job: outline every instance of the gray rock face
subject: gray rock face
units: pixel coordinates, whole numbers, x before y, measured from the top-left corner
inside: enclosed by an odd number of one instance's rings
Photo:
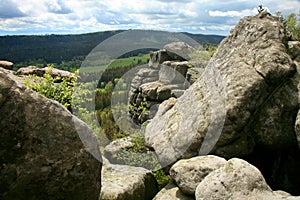
[[[212,172],[204,178],[204,180],[197,186],[195,195],[197,200],[206,200],[229,199],[237,200],[242,199],[260,199],[269,200],[292,199],[298,199],[298,197],[293,197],[286,193],[280,192],[273,192],[267,184],[264,178],[258,169],[241,159],[233,158],[226,163],[226,165]]]
[[[4,61],[0,60],[0,67],[1,67],[5,69],[12,70],[13,68],[13,63],[8,61]]]
[[[38,94],[25,87],[20,79],[7,70],[0,69],[0,127],[1,131],[0,138],[0,161],[1,165],[0,172],[0,199],[97,199],[100,193],[101,183],[101,168],[102,164],[97,159],[101,160],[98,142],[96,137],[88,126],[73,115],[61,105]]]
[[[192,200],[195,199],[182,193],[180,189],[173,183],[171,182],[162,189],[153,199],[154,200]]]
[[[143,168],[138,167],[134,167],[123,165],[115,165],[107,163],[104,163],[102,174],[102,188],[100,198],[102,200],[108,200],[106,199],[115,200],[138,200],[136,199],[143,200],[150,200],[154,197],[157,192],[157,183],[151,172]]]
[[[292,57],[292,59],[298,62],[300,62],[300,41],[289,41],[288,44],[289,52]]]
[[[74,77],[74,73],[69,72],[67,71],[61,70],[54,68],[51,69],[47,67],[42,68],[38,68],[34,66],[27,66],[29,67],[24,67],[17,70],[16,75],[36,75],[42,77],[48,70],[51,73],[52,77],[59,77],[63,78]]]
[[[205,69],[203,68],[189,68],[187,72],[187,80],[190,84],[194,84],[192,83],[196,82],[197,79],[200,78]]]
[[[300,149],[300,113],[298,110],[298,112],[295,124],[295,129],[297,141],[298,142],[298,146]]]
[[[186,43],[182,42],[175,42],[168,44],[163,47],[163,49],[165,49],[168,55],[174,59],[172,60],[190,60],[192,55],[195,50],[195,49]]]
[[[269,116],[264,115],[268,109],[280,101],[275,99],[286,91],[283,86],[286,81],[295,74],[295,64],[286,47],[287,39],[283,24],[275,17],[263,13],[256,16],[243,18],[231,32],[227,38],[223,40],[214,56],[210,61],[201,79],[199,79],[178,99],[176,104],[168,111],[163,114],[155,116],[147,126],[145,135],[147,144],[154,148],[161,162],[166,165],[173,163],[181,158],[186,158],[211,152],[226,158],[237,156],[244,156],[250,154],[255,146],[256,142],[269,148],[283,148],[295,144],[295,135],[293,131],[289,132],[283,130],[288,126],[281,122],[279,131],[275,126],[284,111],[274,112],[269,112]],[[293,112],[284,114],[289,115],[286,120],[289,125],[297,111],[294,107],[297,103],[293,101],[286,106]],[[266,123],[265,119],[273,119],[272,128],[265,131],[263,127]],[[255,118],[264,123],[255,128]],[[291,91],[295,90],[291,84]],[[275,129],[277,133],[273,135]]]
[[[185,77],[187,73],[188,68],[190,67],[188,62],[186,61],[181,62],[171,61],[165,61],[161,66],[159,73],[159,81],[166,84],[174,84],[178,83],[180,84],[184,83],[186,79]]]
[[[155,115],[159,104],[172,97],[176,97],[177,98],[181,96],[189,85],[186,78],[187,72],[193,65],[187,61],[195,50],[194,48],[183,42],[175,42],[165,46],[161,50],[150,53],[150,60],[147,66],[143,66],[136,74],[131,83],[131,88],[129,96],[129,102],[133,109],[129,112],[131,117],[136,124],[141,124],[149,119],[152,119]]]
[[[226,159],[211,155],[207,155],[209,156],[204,156],[194,157],[190,159],[184,159],[179,161],[172,166],[170,170],[170,174],[172,178],[177,184],[183,193],[190,195],[194,195],[195,193],[196,188],[201,181],[210,173],[215,170],[218,169],[226,164]]]

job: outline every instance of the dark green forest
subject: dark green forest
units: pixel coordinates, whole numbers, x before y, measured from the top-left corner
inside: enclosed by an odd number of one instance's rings
[[[110,31],[73,35],[49,35],[37,36],[33,35],[29,36],[0,36],[0,60],[8,60],[14,63],[18,66],[35,65],[44,65],[48,63],[53,63],[69,65],[65,63],[71,62],[74,64],[79,64],[91,50],[104,40],[114,35],[122,32],[122,30],[117,31]],[[183,33],[202,44],[208,44],[217,45],[224,37],[222,36],[197,34]],[[139,51],[135,52],[131,52],[128,54],[122,56],[129,57],[137,55],[140,53],[148,53]]]

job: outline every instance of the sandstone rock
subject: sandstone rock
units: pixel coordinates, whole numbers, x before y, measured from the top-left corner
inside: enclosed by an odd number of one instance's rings
[[[16,75],[36,75],[41,77],[45,74],[45,70],[41,69],[43,68],[38,68],[35,66],[30,66],[26,67],[23,67],[19,69],[18,70],[16,73]]]
[[[138,76],[143,77],[158,77],[158,73],[159,71],[154,69],[148,68],[143,68],[139,70],[137,74]]]
[[[118,164],[125,164],[124,161],[123,159],[122,161],[122,154],[128,149],[133,147],[134,145],[134,144],[131,137],[128,137],[119,139],[113,141],[108,145],[105,147],[104,151],[104,155],[111,163]]]
[[[153,169],[158,166],[158,162],[155,153],[147,149],[142,146],[143,145],[142,136],[133,134],[128,137],[115,140],[105,147],[104,151],[104,155],[110,163],[115,164],[121,165],[125,165],[137,167],[141,167],[147,169]]]
[[[138,200],[136,199],[143,200],[150,200],[154,197],[157,192],[157,183],[154,177],[151,172],[143,168],[138,167],[134,167],[123,165],[115,165],[106,163],[103,167],[102,176],[102,188],[100,198],[102,200],[108,200],[106,199],[115,200]]]
[[[158,92],[158,89],[165,86],[164,84],[158,81],[154,82],[146,83],[140,86],[140,90],[143,97],[153,100],[158,100],[158,96],[165,96],[165,98],[167,98],[171,97],[171,93],[170,90],[160,90],[160,92]]]
[[[170,175],[172,178],[177,184],[183,193],[190,195],[194,195],[195,193],[196,188],[201,181],[210,173],[215,170],[225,165],[226,163],[226,159],[211,155],[207,155],[209,156],[204,156],[194,157],[190,159],[184,159],[179,161],[172,166],[170,170]]]
[[[254,120],[258,111],[268,105],[268,100],[272,99],[275,91],[279,90],[283,83],[295,73],[295,64],[287,53],[286,45],[287,41],[283,24],[276,18],[267,14],[243,18],[231,32],[227,38],[223,40],[207,67],[201,79],[199,79],[178,99],[176,104],[167,112],[163,115],[156,115],[147,126],[145,135],[146,143],[154,148],[160,160],[164,165],[168,165],[182,158],[189,158],[193,156],[205,154],[210,152],[226,158],[249,155],[255,146],[256,142],[252,133]],[[289,147],[292,141],[293,133],[283,133],[283,128],[276,134],[288,141],[285,145],[279,144],[277,148]],[[278,140],[270,143],[273,148],[277,147]]]
[[[0,199],[98,199],[100,191],[101,169],[101,156],[99,150],[98,140],[90,128],[84,123],[74,116],[66,109],[55,101],[50,100],[24,86],[23,81],[14,75],[9,70],[0,69],[0,110],[1,108],[0,121],[1,136],[0,143],[0,161],[1,165],[0,174]]]
[[[204,178],[204,180],[197,186],[195,195],[197,200],[206,200],[227,199],[231,199],[235,200],[242,199],[258,199],[271,200],[290,199],[294,199],[294,197],[290,197],[285,193],[273,192],[267,184],[264,178],[258,169],[241,159],[234,158],[227,161],[225,166],[218,169],[212,172]]]
[[[298,85],[300,82],[300,76],[297,72],[291,79],[287,80],[278,88],[274,91],[272,95],[266,100],[261,108],[257,113],[253,120],[253,123],[251,124],[252,134],[257,145],[262,146],[269,149],[285,149],[288,147],[297,146],[297,141],[295,135],[295,131],[294,127],[295,123],[295,117],[298,111]]]
[[[183,95],[183,94],[185,90],[176,89],[172,89],[174,90],[171,90],[171,96],[177,98],[178,98]]]
[[[167,100],[161,103],[159,107],[158,112],[157,114],[160,115],[162,115],[172,108],[175,104],[177,100],[176,98],[172,97]]]
[[[179,62],[170,61],[166,61],[161,65],[159,73],[159,81],[164,83],[169,84],[179,83],[184,84],[187,71],[189,67],[190,67],[188,62],[187,61]]]
[[[174,42],[169,44],[168,44],[163,47],[167,52],[168,55],[174,59],[172,60],[190,60],[192,55],[195,50],[195,49],[186,43],[182,42]]]
[[[69,72],[67,71],[61,70],[54,68],[50,68],[46,67],[42,68],[38,68],[35,66],[27,66],[29,67],[24,67],[17,70],[16,75],[35,75],[40,76],[42,77],[48,70],[51,73],[52,77],[59,77],[63,78],[74,77],[74,73]]]
[[[182,193],[180,189],[173,183],[170,183],[164,187],[153,199],[154,200],[192,200],[195,199]]]
[[[4,61],[0,60],[0,67],[1,67],[5,69],[12,70],[13,68],[13,63],[8,61]]]
[[[300,111],[298,111],[296,120],[295,125],[296,139],[297,137],[298,146],[300,149]]]
[[[155,116],[159,104],[170,97],[180,97],[189,86],[189,84],[186,79],[187,70],[194,66],[185,60],[191,58],[194,48],[183,42],[177,42],[166,45],[163,49],[150,53],[150,60],[147,67],[143,66],[134,74],[132,76],[131,88],[129,94],[129,102],[131,109],[128,114],[136,124],[139,125],[152,118]],[[147,105],[146,109],[142,104],[146,104]],[[149,105],[156,105],[154,106],[148,106]],[[198,64],[195,61],[194,64]]]
[[[275,191],[273,192],[276,196],[275,200],[276,199],[282,200],[280,199],[289,200],[300,200],[300,196],[296,197],[298,196],[293,196],[290,194],[284,191]]]
[[[192,84],[199,78],[200,78],[205,69],[203,68],[199,68],[193,67],[195,68],[189,68],[187,71],[186,78],[189,83]]]
[[[196,192],[196,199],[199,200],[203,199],[207,200],[214,199],[248,199],[252,198],[255,199],[266,199],[266,194],[274,199],[275,195],[272,195],[272,191],[266,183],[261,173],[256,168],[245,161],[238,159],[230,159],[224,167],[214,171],[207,176],[205,178],[197,187]]]
[[[298,62],[300,62],[300,41],[289,41],[288,44],[289,51],[292,57],[292,59],[293,59]]]
[[[160,50],[155,52],[150,53],[149,67],[150,67],[154,69],[159,69],[161,63],[166,62],[164,61],[172,60],[172,58],[170,57],[165,49]]]

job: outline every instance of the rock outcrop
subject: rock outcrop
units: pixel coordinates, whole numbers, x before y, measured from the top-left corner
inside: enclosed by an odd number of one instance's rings
[[[108,200],[106,199],[115,200],[138,200],[136,199],[143,200],[151,200],[155,195],[158,192],[157,183],[153,175],[150,171],[140,167],[135,167],[124,165],[116,165],[110,164],[106,159],[104,162],[102,174],[102,189],[100,197],[101,200]]]
[[[101,156],[99,150],[98,140],[91,129],[83,122],[74,116],[60,104],[55,101],[50,100],[24,86],[23,81],[16,76],[10,71],[0,68],[0,128],[1,132],[0,137],[0,199],[98,199],[100,193],[101,183]]]
[[[39,68],[35,66],[30,66],[26,67],[23,67],[17,70],[16,75],[23,75],[27,76],[30,75],[34,75],[38,76],[43,77],[43,76],[47,71],[51,74],[53,78],[57,77],[64,78],[74,77],[74,73],[72,73],[67,71],[61,70],[54,68],[45,67],[43,68]]]
[[[137,124],[141,124],[149,119],[152,119],[156,114],[159,104],[172,97],[179,98],[190,85],[187,80],[193,80],[199,76],[201,70],[192,71],[188,74],[188,70],[195,67],[189,62],[196,51],[193,47],[183,42],[175,42],[165,45],[161,50],[150,53],[150,60],[148,66],[145,66],[140,69],[132,80],[130,93],[129,102],[132,107],[130,114],[133,120]]]
[[[299,195],[300,191],[296,188],[300,181],[300,176],[296,169],[300,166],[299,158],[300,152],[297,143],[296,132],[299,139],[299,122],[295,122],[299,106],[299,46],[299,42],[291,42],[281,21],[265,12],[263,12],[255,16],[243,18],[222,42],[200,78],[186,90],[182,96],[178,98],[174,106],[166,111],[165,107],[160,106],[156,115],[147,126],[145,136],[147,145],[153,147],[161,162],[165,166],[170,165],[180,159],[211,153],[228,159],[234,157],[244,157],[257,164],[273,187],[284,188],[289,188],[288,192]],[[284,184],[284,180],[289,184]]]
[[[154,148],[161,161],[171,163],[182,157],[189,157],[198,155],[204,138],[209,138],[204,145],[214,147],[213,152],[224,157],[242,156],[250,154],[257,143],[263,145],[267,143],[271,148],[286,147],[295,144],[295,135],[293,131],[283,132],[285,125],[272,135],[267,131],[260,130],[265,124],[256,129],[253,120],[264,121],[265,112],[259,112],[272,106],[271,100],[275,99],[277,93],[295,73],[295,64],[286,48],[287,38],[283,24],[276,18],[266,13],[262,13],[256,16],[243,18],[231,32],[227,38],[223,40],[218,50],[207,67],[202,79],[198,79],[177,101],[173,108],[161,115],[156,115],[146,129],[146,142]],[[291,101],[289,108],[289,113],[286,120],[287,127],[297,111],[297,103]],[[269,112],[271,118],[275,119],[280,113]],[[263,138],[267,142],[261,142],[259,138]],[[200,153],[209,153],[202,149]]]
[[[5,69],[12,70],[13,68],[13,63],[8,61],[4,61],[0,60],[0,67],[1,67]]]

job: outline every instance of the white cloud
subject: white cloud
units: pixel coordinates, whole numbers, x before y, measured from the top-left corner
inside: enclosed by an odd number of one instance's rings
[[[260,3],[259,1],[241,0],[229,0],[225,1],[221,0],[149,0],[145,1],[137,0],[21,0],[0,0],[0,35],[7,34],[34,33],[38,33],[42,32],[49,33],[72,33],[122,29],[151,29],[173,31],[189,31],[198,33],[221,34],[227,34],[232,27],[236,24],[241,17],[256,14],[257,10],[256,8]],[[268,7],[273,13],[281,9],[284,13],[293,12],[297,12],[300,6],[300,2],[296,0],[283,1],[265,0],[263,6]],[[2,11],[4,6],[4,1],[10,10],[10,14],[5,17]]]
[[[215,10],[217,11],[211,11],[210,9],[209,14],[209,15],[213,17],[241,17],[246,16],[253,15],[257,14],[257,9],[255,8],[253,9],[248,9],[240,11],[228,10],[230,11],[221,11]]]

